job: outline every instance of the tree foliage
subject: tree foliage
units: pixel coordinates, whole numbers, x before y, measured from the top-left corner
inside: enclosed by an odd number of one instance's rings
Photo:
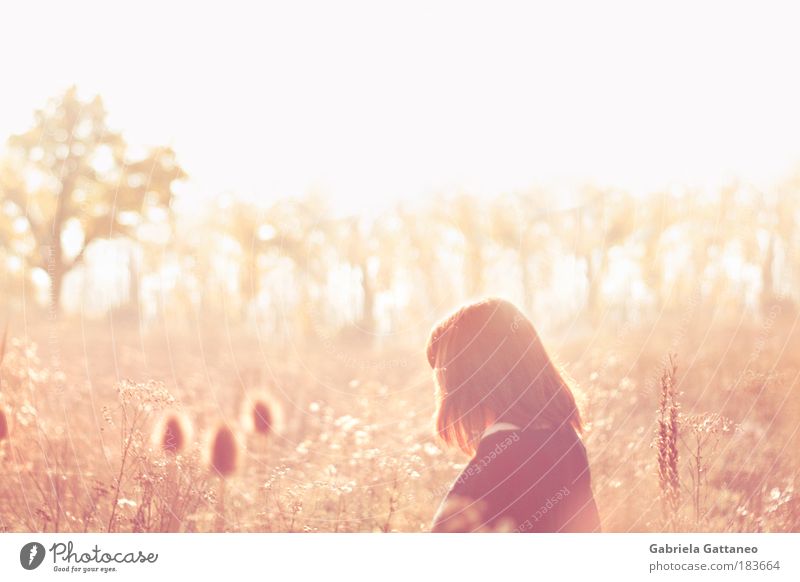
[[[59,97],[51,100],[44,108],[35,112],[34,124],[28,131],[11,137],[8,143],[9,155],[0,178],[0,188],[6,213],[24,219],[26,228],[17,230],[31,241],[24,255],[30,266],[44,269],[50,280],[53,305],[58,307],[64,276],[82,260],[88,247],[96,240],[117,237],[134,237],[141,223],[169,210],[174,195],[173,183],[186,177],[171,148],[153,148],[137,159],[132,159],[122,134],[108,126],[106,111],[100,96],[83,101],[74,86]]]

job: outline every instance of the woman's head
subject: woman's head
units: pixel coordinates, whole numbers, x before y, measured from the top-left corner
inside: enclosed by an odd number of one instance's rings
[[[455,445],[471,455],[483,431],[494,422],[509,422],[521,427],[548,427],[552,429],[570,425],[577,431],[581,431],[581,419],[572,393],[567,383],[549,357],[530,321],[510,302],[499,299],[485,299],[462,307],[434,327],[427,343],[427,358],[434,371],[437,389],[436,431],[446,443]]]

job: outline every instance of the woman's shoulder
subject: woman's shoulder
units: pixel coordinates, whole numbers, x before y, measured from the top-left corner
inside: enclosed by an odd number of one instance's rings
[[[479,444],[476,453],[455,481],[443,505],[456,503],[460,499],[470,500],[469,510],[474,511],[482,507],[488,517],[510,516],[517,522],[524,521],[531,512],[545,503],[553,495],[566,488],[572,492],[570,501],[585,497],[584,490],[591,496],[590,489],[584,486],[588,483],[588,465],[584,448],[580,438],[571,427],[556,431],[531,427],[492,431],[485,434]],[[443,519],[444,509],[440,509],[439,520]],[[465,512],[459,509],[459,516]]]
[[[522,449],[536,448],[544,450],[561,449],[576,449],[585,453],[585,448],[582,441],[575,431],[571,426],[567,426],[554,429],[547,427],[530,426],[532,427],[517,427],[487,432],[480,441],[475,456],[478,457],[480,453],[498,452],[507,448]]]

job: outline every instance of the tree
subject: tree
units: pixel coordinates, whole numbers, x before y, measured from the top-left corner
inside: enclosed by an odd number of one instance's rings
[[[399,249],[405,256],[405,261],[419,282],[414,285],[418,291],[410,299],[421,303],[422,313],[436,312],[444,307],[446,292],[450,287],[447,280],[448,273],[439,255],[445,243],[443,230],[434,211],[418,211],[398,206],[397,216],[400,221],[400,229],[404,237]]]
[[[478,297],[483,290],[485,262],[484,247],[487,239],[486,234],[486,222],[484,211],[476,198],[467,194],[461,193],[450,199],[440,196],[435,198],[433,213],[437,220],[445,229],[449,229],[461,239],[459,244],[464,263],[463,272],[464,291],[468,298]]]
[[[385,215],[374,218],[362,216],[349,216],[338,219],[335,224],[335,237],[334,242],[341,260],[360,272],[361,312],[358,327],[363,334],[365,343],[370,343],[377,326],[375,314],[377,298],[379,294],[392,288],[401,251],[401,221]]]
[[[318,338],[318,323],[315,318],[320,317],[317,307],[320,302],[320,296],[329,272],[333,254],[331,242],[334,226],[328,215],[328,209],[323,199],[316,195],[311,194],[302,199],[285,199],[277,202],[269,208],[259,228],[268,230],[271,235],[261,242],[268,252],[277,254],[290,260],[293,266],[296,295],[295,320],[300,337],[307,341]]]
[[[571,232],[570,238],[574,256],[583,260],[586,266],[587,287],[586,302],[586,312],[592,323],[599,323],[603,314],[602,285],[609,270],[611,257],[610,250],[616,246],[623,246],[628,238],[634,231],[632,202],[626,194],[588,187],[579,192],[579,206],[569,212],[561,228]]]
[[[264,224],[263,211],[251,203],[237,200],[233,200],[220,212],[216,213],[212,219],[216,224],[215,230],[238,243],[240,254],[238,269],[238,287],[240,303],[239,310],[242,321],[247,321],[249,311],[261,292],[259,259],[268,247],[274,234],[274,230],[271,226]]]
[[[544,193],[533,191],[523,195],[501,195],[489,208],[489,231],[493,240],[502,248],[515,252],[518,258],[523,308],[530,313],[534,306],[535,287],[545,287],[552,277],[551,250],[554,233],[550,223],[554,217],[553,213],[541,203],[545,198]],[[535,267],[535,276],[532,276],[531,262]]]
[[[50,100],[45,108],[35,112],[35,124],[27,132],[10,137],[8,145],[11,162],[22,180],[6,180],[0,186],[3,198],[16,206],[27,221],[36,249],[26,257],[32,267],[41,267],[50,277],[52,306],[58,310],[64,276],[82,260],[89,245],[97,239],[134,235],[137,226],[159,211],[168,211],[173,197],[172,183],[187,176],[177,163],[175,153],[169,148],[153,148],[142,159],[132,160],[128,158],[127,146],[121,134],[112,130],[106,122],[106,111],[99,95],[88,101],[81,100],[75,87],[71,87],[60,97]]]

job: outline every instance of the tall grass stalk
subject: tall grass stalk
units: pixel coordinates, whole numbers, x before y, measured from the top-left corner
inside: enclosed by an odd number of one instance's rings
[[[677,371],[676,355],[670,354],[660,379],[660,396],[658,414],[657,445],[658,455],[658,473],[662,506],[662,514],[667,527],[674,528],[676,524],[681,500],[678,441],[679,437],[679,407],[676,383]]]

